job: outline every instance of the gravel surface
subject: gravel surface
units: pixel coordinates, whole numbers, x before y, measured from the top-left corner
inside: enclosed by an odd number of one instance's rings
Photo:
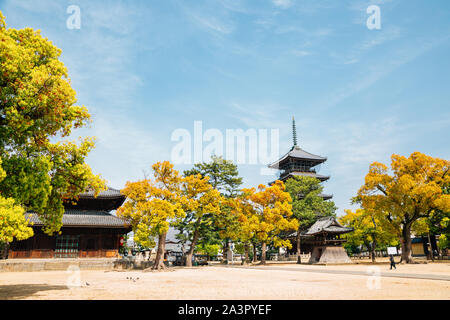
[[[292,299],[450,299],[450,281],[376,276],[378,271],[382,273],[390,272],[388,265],[355,265],[335,266],[285,265],[276,264],[269,267],[248,268],[215,266],[187,268],[174,268],[170,271],[158,272],[126,271],[100,271],[94,270],[70,271],[14,272],[0,272],[0,299],[150,299],[198,299],[202,300],[219,299],[261,299],[265,300]],[[400,265],[392,273],[450,276],[450,264]],[[332,273],[338,270],[354,271],[360,274],[346,274]],[[329,273],[310,271],[315,269],[333,271]],[[363,275],[360,271],[365,271],[367,275]]]

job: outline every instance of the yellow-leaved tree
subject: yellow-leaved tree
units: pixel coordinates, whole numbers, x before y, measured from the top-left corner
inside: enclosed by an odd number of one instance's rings
[[[154,245],[153,238],[158,237],[158,245],[156,259],[152,267],[153,270],[157,270],[164,269],[164,257],[166,237],[171,222],[183,218],[185,214],[183,207],[187,203],[182,194],[182,188],[183,179],[178,171],[174,170],[172,164],[167,161],[155,163],[152,167],[154,176],[154,180],[146,179],[135,182],[127,182],[125,187],[121,192],[127,196],[127,200],[117,211],[117,215],[129,220],[132,226],[135,241],[143,246],[150,247]]]
[[[391,158],[391,174],[387,165],[377,162],[372,163],[368,173],[365,178],[365,183],[359,190],[356,199],[361,205],[363,209],[370,210],[377,212],[389,221],[391,225],[395,227],[401,236],[402,252],[402,261],[406,263],[412,263],[411,230],[415,222],[419,219],[428,217],[437,210],[448,212],[450,208],[450,195],[443,192],[443,188],[450,183],[450,161],[425,155],[419,152],[413,152],[409,158],[394,154]]]
[[[262,184],[258,186],[258,192],[255,188],[247,189],[243,189],[246,199],[252,208],[251,213],[243,219],[244,228],[249,235],[254,232],[256,239],[262,244],[261,255],[261,264],[266,264],[266,253],[267,245],[271,244],[276,247],[286,246],[291,249],[292,245],[289,240],[285,240],[280,237],[280,233],[286,231],[295,230],[299,227],[297,219],[293,218],[292,205],[292,199],[289,193],[285,191],[285,184],[281,181],[277,180],[274,184],[268,187]]]
[[[206,214],[211,215],[219,214],[221,210],[221,204],[224,198],[221,196],[220,192],[209,183],[209,177],[203,177],[199,174],[195,174],[184,177],[182,184],[182,190],[185,201],[184,206],[186,213],[186,219],[185,223],[189,225],[188,229],[192,231],[189,237],[190,245],[188,252],[186,254],[185,266],[192,266],[192,258],[199,239],[200,229],[205,223],[212,223],[212,220],[202,220]]]
[[[243,244],[244,248],[244,259],[241,264],[249,264],[249,246],[252,240],[255,240],[256,229],[254,223],[252,223],[252,217],[254,213],[253,206],[248,197],[253,193],[246,188],[246,193],[242,193],[235,198],[228,199],[228,205],[231,209],[229,214],[235,218],[228,221],[233,221],[233,224],[227,230],[230,235],[230,238]]]
[[[69,138],[73,133],[73,129],[81,128],[91,122],[87,107],[77,105],[76,93],[71,85],[67,68],[60,59],[62,51],[38,31],[30,28],[19,29],[7,28],[4,16],[0,12],[0,155],[4,175],[0,182],[0,196],[6,199],[14,199],[14,204],[19,205],[26,211],[34,211],[44,225],[42,230],[49,235],[61,230],[64,210],[64,201],[77,200],[77,195],[91,188],[97,194],[105,188],[105,182],[99,175],[95,175],[85,161],[94,144],[94,138],[82,138],[79,143],[59,140]],[[27,231],[21,235],[31,235],[26,228],[25,219],[13,219],[11,225],[6,224],[9,220],[2,219],[0,232],[5,234],[11,229]],[[3,203],[3,209],[11,206],[11,200]],[[24,239],[14,235],[13,239]]]
[[[25,216],[25,210],[20,206],[15,204],[14,199],[10,198],[5,198],[0,195],[0,246],[2,242],[7,243],[12,242],[14,238],[18,240],[23,240],[28,238],[33,235],[33,231],[31,227],[28,227],[28,222]],[[1,165],[2,162],[0,157],[0,181],[4,178],[6,174],[2,168]]]

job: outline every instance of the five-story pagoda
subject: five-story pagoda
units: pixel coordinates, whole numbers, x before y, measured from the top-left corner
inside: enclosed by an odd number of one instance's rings
[[[278,180],[285,182],[288,178],[296,176],[308,176],[316,178],[322,182],[327,180],[331,177],[318,174],[321,164],[325,162],[327,158],[310,153],[300,148],[297,144],[297,136],[294,116],[293,118],[292,128],[293,132],[293,145],[289,152],[287,153],[278,160],[269,165],[269,168],[281,170]],[[319,195],[325,200],[331,199],[333,195],[324,194]]]
[[[340,238],[340,235],[346,233],[353,231],[353,229],[341,226],[334,217],[321,217],[308,230],[301,233],[301,253],[310,253],[310,258],[308,263],[312,264],[319,263],[352,263],[342,245],[346,241]],[[292,128],[293,132],[293,145],[289,152],[273,163],[268,167],[281,170],[278,180],[285,181],[296,176],[307,176],[315,178],[323,182],[331,177],[318,174],[319,169],[321,164],[325,162],[327,158],[310,153],[300,148],[297,144],[297,136],[296,132],[295,119],[293,118]],[[297,252],[297,231],[287,236],[292,242],[292,251]],[[318,195],[325,200],[331,199],[333,195],[323,194]],[[302,198],[301,193],[297,197]]]

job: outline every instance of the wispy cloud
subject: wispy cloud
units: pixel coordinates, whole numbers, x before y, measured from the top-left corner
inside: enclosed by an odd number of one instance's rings
[[[233,31],[233,27],[231,24],[227,24],[221,21],[220,21],[215,17],[211,17],[201,16],[198,14],[191,12],[190,11],[189,16],[193,22],[204,29],[208,31],[218,32],[224,34],[228,34],[232,32]]]
[[[302,50],[295,50],[295,49],[291,51],[292,54],[296,56],[301,57],[308,56],[312,54],[310,51]]]
[[[291,7],[293,5],[292,0],[272,0],[272,3],[276,6],[285,9]]]
[[[420,46],[415,42],[404,44],[402,48],[394,48],[390,56],[382,59],[378,59],[365,66],[356,75],[354,79],[348,82],[333,92],[321,98],[317,104],[317,108],[322,108],[324,109],[332,107],[338,104],[345,99],[348,98],[361,91],[369,88],[381,79],[403,65],[413,61],[427,52],[440,45],[450,38],[447,36],[434,39],[420,40]],[[355,63],[359,61],[358,56],[354,57],[349,57],[349,62]]]
[[[228,8],[236,8],[227,2],[223,2],[218,4],[221,9],[226,8],[228,9],[224,11],[218,9],[217,5],[201,7],[189,6],[178,2],[178,6],[181,12],[187,20],[197,27],[206,32],[210,33],[214,35],[226,35],[232,33],[234,29],[234,24],[228,15],[227,10],[231,10]]]
[[[229,114],[234,118],[238,120],[249,128],[276,128],[285,127],[286,123],[282,120],[277,120],[277,114],[281,112],[289,110],[289,108],[272,102],[260,102],[262,103],[254,102],[249,103],[237,102],[231,102],[230,105],[232,112]]]
[[[163,160],[170,160],[169,150],[160,142],[165,140],[165,139],[132,119],[124,114],[107,114],[109,115],[94,116],[94,124],[91,128],[79,130],[74,132],[74,136],[96,136],[96,147],[89,155],[88,162],[96,173],[101,173],[111,186],[118,188],[122,188],[127,181],[131,181],[143,178],[143,171],[149,171],[151,164]]]

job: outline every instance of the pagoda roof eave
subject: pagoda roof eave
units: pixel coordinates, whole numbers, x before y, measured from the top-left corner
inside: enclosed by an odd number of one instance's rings
[[[317,155],[315,155],[304,150],[297,146],[293,146],[289,152],[288,152],[278,160],[268,165],[269,168],[278,169],[281,162],[290,157],[291,158],[313,161],[320,163],[324,162],[328,159],[326,157],[322,157]]]
[[[304,235],[306,236],[310,236],[325,233],[338,234],[342,234],[354,231],[354,229],[352,228],[348,228],[341,225],[340,225],[334,217],[325,217],[321,218],[312,225]]]
[[[350,228],[346,228],[344,227],[340,230],[332,230],[326,229],[319,231],[321,232],[311,233],[306,233],[303,235],[301,236],[309,237],[307,236],[312,236],[320,234],[343,234],[348,233],[354,231],[354,229]]]
[[[126,196],[120,192],[120,190],[115,189],[108,187],[108,189],[101,192],[96,196],[94,190],[87,190],[86,192],[78,194],[78,196],[74,199],[64,201],[64,207],[67,209],[94,210],[102,210],[109,211],[114,210],[120,207],[126,200]]]
[[[96,197],[94,190],[89,190],[85,192],[79,194],[78,197],[81,199],[93,199],[91,198],[98,199],[104,199],[123,198],[127,198],[119,190],[109,187],[108,186],[107,190],[101,191]]]
[[[322,199],[327,200],[333,198],[333,195],[320,193],[321,194],[316,195],[319,197],[324,198]],[[305,197],[301,194],[299,194],[298,197],[299,199],[303,199]]]

